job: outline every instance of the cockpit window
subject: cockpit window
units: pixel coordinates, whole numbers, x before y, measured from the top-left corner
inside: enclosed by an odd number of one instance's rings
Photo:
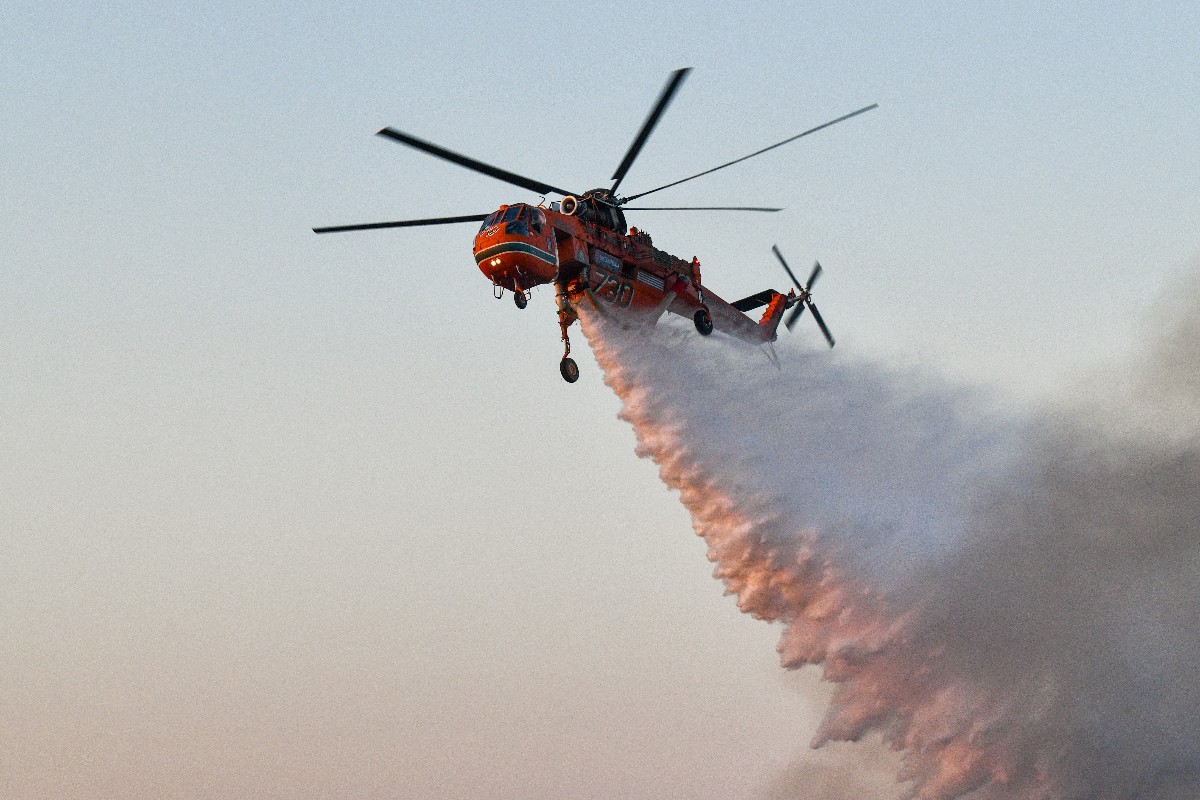
[[[482,231],[496,224],[501,215],[500,211],[494,212],[485,219],[481,226],[480,231]]]
[[[508,208],[504,216],[505,226],[505,232],[512,235],[529,236],[528,221],[529,223],[529,211],[527,206],[521,205],[517,205]]]
[[[545,214],[539,209],[535,208],[530,210],[530,225],[534,232],[539,234],[542,232],[545,221]]]

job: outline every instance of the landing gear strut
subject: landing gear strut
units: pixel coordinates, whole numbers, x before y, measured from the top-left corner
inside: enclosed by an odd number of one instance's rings
[[[560,373],[565,381],[572,384],[579,379],[579,368],[575,361],[569,357],[570,351],[570,345],[568,329],[577,316],[571,306],[565,281],[556,280],[556,300],[558,307],[558,316],[561,334],[561,339],[564,345],[564,353],[560,363]]]

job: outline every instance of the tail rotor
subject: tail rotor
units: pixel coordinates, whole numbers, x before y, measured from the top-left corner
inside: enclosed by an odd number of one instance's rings
[[[831,348],[836,342],[811,298],[811,289],[816,280],[824,270],[818,262],[814,262],[814,266],[806,284],[801,284],[787,263],[777,246],[773,245],[772,250],[798,290],[794,298],[788,304],[796,306],[785,321],[786,328],[790,331],[804,311],[806,307],[811,310],[815,321]]]

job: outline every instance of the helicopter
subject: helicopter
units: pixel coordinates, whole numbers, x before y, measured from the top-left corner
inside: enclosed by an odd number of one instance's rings
[[[380,136],[542,196],[541,204],[513,203],[486,214],[317,227],[312,230],[318,234],[391,228],[480,223],[473,249],[477,266],[491,283],[497,300],[510,290],[518,309],[526,308],[532,288],[553,283],[564,352],[558,368],[568,384],[579,380],[579,367],[571,356],[569,328],[579,317],[580,304],[588,303],[603,315],[656,323],[667,312],[692,319],[698,333],[706,337],[716,331],[756,344],[775,341],[778,327],[789,309],[785,327],[790,330],[807,307],[831,348],[835,341],[812,299],[811,288],[823,269],[817,262],[805,284],[798,280],[776,245],[772,250],[796,287],[785,294],[768,289],[730,303],[703,286],[698,258],[687,261],[655,247],[649,234],[627,224],[624,211],[700,211],[779,212],[780,208],[752,207],[627,207],[629,202],[744,161],[879,107],[873,103],[742,157],[658,187],[626,196],[617,194],[623,180],[691,69],[681,68],[672,73],[612,177],[612,186],[573,192],[493,166],[387,126],[376,133]],[[757,321],[746,313],[766,306]],[[562,198],[545,205],[545,197],[556,194]]]

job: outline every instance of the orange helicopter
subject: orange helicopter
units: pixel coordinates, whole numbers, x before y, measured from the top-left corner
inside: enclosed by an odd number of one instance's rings
[[[513,292],[517,308],[526,308],[532,287],[554,284],[564,351],[559,372],[568,383],[579,380],[579,368],[570,355],[569,327],[578,318],[577,305],[587,301],[602,313],[632,317],[654,323],[668,312],[691,318],[698,332],[706,337],[715,330],[755,344],[774,341],[786,310],[793,309],[785,323],[789,331],[807,306],[831,347],[835,342],[811,297],[811,288],[822,269],[817,262],[806,284],[800,283],[776,246],[772,249],[796,287],[785,294],[768,289],[730,303],[703,287],[698,258],[686,261],[654,247],[649,234],[627,226],[624,211],[678,211],[703,210],[777,212],[779,208],[741,207],[627,207],[628,202],[741,162],[878,107],[869,105],[733,161],[635,195],[617,196],[619,186],[691,68],[674,71],[613,176],[613,186],[575,193],[489,165],[389,127],[379,130],[378,135],[543,196],[558,194],[563,198],[546,206],[523,203],[504,205],[490,214],[408,220],[312,228],[317,233],[483,222],[473,242],[476,265],[492,283],[495,297],[501,298],[505,289]],[[745,313],[764,306],[766,310],[757,321]]]

